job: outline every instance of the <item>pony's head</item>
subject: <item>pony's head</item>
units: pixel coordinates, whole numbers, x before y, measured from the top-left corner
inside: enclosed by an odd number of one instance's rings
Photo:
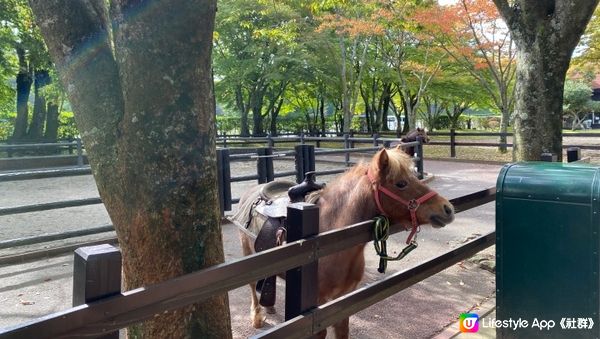
[[[398,147],[390,150],[383,149],[376,154],[369,165],[368,176],[373,187],[374,197],[380,213],[388,217],[392,223],[400,223],[404,225],[411,225],[414,231],[419,224],[430,224],[435,227],[442,227],[454,220],[454,209],[448,200],[431,190],[414,175],[412,159]]]
[[[416,128],[416,129],[409,132],[406,136],[403,141],[408,142],[412,141],[416,141],[418,136],[422,137],[422,141],[426,144],[430,141],[429,135],[428,137],[426,130],[422,128]]]

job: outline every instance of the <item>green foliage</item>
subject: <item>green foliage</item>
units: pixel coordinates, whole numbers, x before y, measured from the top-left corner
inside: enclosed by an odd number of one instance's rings
[[[12,134],[14,126],[14,121],[16,117],[16,113],[9,111],[4,110],[0,110],[0,141],[7,140]]]
[[[76,125],[73,112],[67,111],[62,111],[59,115],[58,139],[73,139],[79,137],[79,132]]]
[[[593,93],[592,89],[586,82],[580,81],[566,80],[564,88],[564,94],[563,109],[565,113],[570,114],[577,114],[581,112],[587,112],[591,111],[592,102],[591,97]]]
[[[217,130],[218,134],[225,134],[223,133],[232,134],[238,134],[240,126],[239,125],[239,118],[236,114],[228,113],[226,114],[216,116],[216,122]]]

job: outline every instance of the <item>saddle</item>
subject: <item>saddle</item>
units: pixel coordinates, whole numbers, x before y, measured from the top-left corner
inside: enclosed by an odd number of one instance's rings
[[[259,189],[247,196],[243,205],[239,206],[238,212],[230,220],[249,236],[255,239],[254,250],[260,252],[283,244],[286,239],[286,226],[287,208],[289,204],[304,201],[314,203],[318,200],[320,190],[326,185],[315,183],[315,172],[307,172],[303,182],[299,184],[289,181],[274,181],[261,185]],[[276,275],[260,280],[257,284],[257,291],[261,293],[259,304],[268,308],[274,305],[276,293]]]

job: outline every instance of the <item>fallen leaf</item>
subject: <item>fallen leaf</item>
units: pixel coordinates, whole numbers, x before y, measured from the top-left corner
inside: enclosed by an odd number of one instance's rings
[[[20,303],[23,305],[33,305],[36,303],[33,301],[20,300]]]

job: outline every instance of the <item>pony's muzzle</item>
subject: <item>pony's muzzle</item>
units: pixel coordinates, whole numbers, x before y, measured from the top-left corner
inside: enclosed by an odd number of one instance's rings
[[[449,203],[443,204],[441,213],[433,214],[430,217],[430,223],[433,227],[438,228],[443,227],[450,223],[454,220],[454,207]]]

